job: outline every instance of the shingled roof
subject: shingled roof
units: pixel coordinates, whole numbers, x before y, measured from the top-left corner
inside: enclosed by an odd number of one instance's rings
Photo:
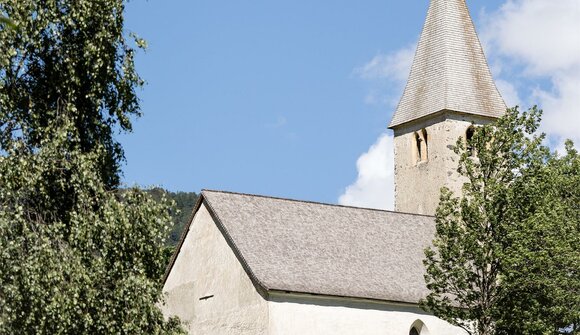
[[[418,46],[405,91],[389,126],[391,128],[445,110],[480,115],[495,118],[502,116],[506,109],[505,103],[496,87],[466,4],[464,0],[431,0],[427,17]]]
[[[227,192],[203,190],[200,201],[207,206],[251,278],[266,291],[284,291],[400,302],[416,303],[428,293],[424,282],[423,251],[430,244],[435,232],[434,217],[370,209],[358,208]]]

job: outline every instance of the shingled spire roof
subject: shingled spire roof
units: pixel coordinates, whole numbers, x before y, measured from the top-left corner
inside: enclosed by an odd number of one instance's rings
[[[506,109],[505,103],[496,87],[467,7],[465,0],[431,0],[430,6],[411,70],[410,76],[402,98],[390,124],[390,128],[445,110],[479,115],[496,118],[502,116]]]

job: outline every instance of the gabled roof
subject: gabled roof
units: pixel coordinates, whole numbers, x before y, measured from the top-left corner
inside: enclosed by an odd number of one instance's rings
[[[216,220],[219,227],[254,282],[266,291],[279,291],[416,303],[428,293],[424,281],[423,250],[430,244],[435,232],[434,217],[427,216],[275,198],[261,196],[204,190],[201,194],[202,201]]]
[[[417,49],[405,91],[389,126],[391,128],[445,110],[480,115],[495,118],[500,117],[505,113],[506,105],[496,87],[466,4],[464,0],[431,0],[427,17]]]

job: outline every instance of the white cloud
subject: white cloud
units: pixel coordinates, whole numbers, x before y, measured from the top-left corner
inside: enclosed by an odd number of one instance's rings
[[[365,103],[373,105],[379,105],[396,106],[400,98],[406,81],[408,77],[414,56],[416,44],[413,44],[391,53],[385,54],[378,54],[365,65],[355,68],[353,73],[360,78],[370,81],[373,87],[369,91],[364,99]]]
[[[345,192],[339,197],[339,203],[345,205],[392,210],[394,206],[394,165],[393,136],[388,134],[383,134],[369,149],[369,150],[358,158],[357,163],[358,176],[356,181],[346,188]]]
[[[504,80],[499,79],[495,81],[497,87],[508,107],[513,107],[517,105],[522,105],[521,99],[520,99],[518,91],[514,84]]]
[[[379,54],[366,64],[355,69],[354,73],[365,79],[387,79],[405,82],[409,74],[415,52],[416,45],[414,44],[389,54]]]
[[[510,99],[518,92],[503,83],[512,82],[516,76],[519,82],[523,82],[520,92],[526,102],[532,104],[537,103],[544,110],[543,129],[554,141],[560,141],[564,138],[570,138],[580,143],[580,0],[508,0],[500,9],[483,17],[483,38],[490,52],[489,56],[495,66],[503,70],[511,66],[511,71],[502,71],[501,78],[497,80],[498,86],[510,106]]]
[[[269,123],[265,124],[265,127],[268,128],[280,128],[286,125],[287,123],[287,118],[284,116],[278,116],[277,120],[274,122]]]
[[[545,112],[542,124],[545,131],[552,136],[554,140],[561,141],[568,138],[574,140],[576,145],[580,144],[580,67],[573,71],[552,76],[553,91],[547,91],[539,89],[534,92],[534,95],[540,103]]]
[[[339,198],[339,203],[345,205],[392,210],[394,206],[394,159],[393,136],[385,133],[381,135],[369,149],[358,158],[357,163],[358,176],[356,181],[345,189],[344,193]],[[353,73],[359,77],[371,82],[371,88],[364,99],[365,103],[375,105],[384,105],[392,107],[396,106],[401,96],[407,79],[409,75],[417,44],[413,44],[389,54],[378,54],[366,64],[355,69]]]
[[[580,52],[580,0],[508,0],[498,11],[485,18],[485,34],[490,35],[493,46],[498,48],[499,53],[520,59],[527,66],[527,70],[535,74],[543,75],[567,69],[578,64]]]

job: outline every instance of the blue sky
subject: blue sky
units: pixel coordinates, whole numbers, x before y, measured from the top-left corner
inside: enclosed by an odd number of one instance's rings
[[[148,0],[132,0],[126,8],[126,27],[148,41],[149,49],[137,57],[137,68],[148,84],[140,94],[144,116],[134,121],[134,132],[120,137],[126,151],[125,184],[159,185],[171,190],[198,191],[204,188],[228,190],[335,203],[350,185],[362,177],[360,159],[374,143],[377,150],[386,150],[380,141],[402,90],[405,68],[421,30],[428,6],[428,0],[398,1],[389,0],[349,1],[345,0],[303,1]],[[504,38],[493,32],[511,24],[510,16],[522,12],[522,1],[486,0],[469,0],[468,4],[485,46],[494,49],[489,63],[512,101],[525,102],[546,92],[544,99],[561,96],[551,72],[554,68],[532,69],[530,57],[508,50],[511,36]],[[379,76],[364,75],[363,69],[374,60],[391,71],[379,71]],[[578,0],[561,0],[577,10]],[[546,6],[550,0],[528,0]],[[502,26],[495,26],[502,19],[508,20]],[[574,90],[577,83],[573,80],[569,89]],[[380,193],[369,196],[383,197]]]

